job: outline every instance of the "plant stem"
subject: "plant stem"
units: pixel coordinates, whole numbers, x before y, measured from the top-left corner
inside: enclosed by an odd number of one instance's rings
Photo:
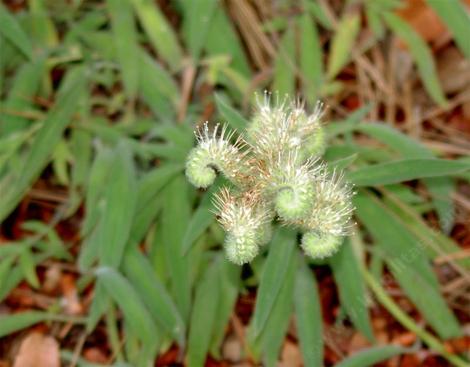
[[[368,271],[367,269],[363,268],[362,271],[366,281],[374,293],[377,299],[404,327],[413,332],[426,344],[432,349],[440,354],[450,362],[457,367],[470,367],[464,360],[457,356],[448,352],[445,348],[441,341],[415,323],[415,321],[401,310],[393,300],[376,280]]]

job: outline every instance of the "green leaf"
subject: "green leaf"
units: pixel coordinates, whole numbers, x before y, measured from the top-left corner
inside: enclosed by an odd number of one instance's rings
[[[268,317],[278,298],[279,293],[290,262],[296,248],[296,237],[295,232],[283,227],[279,227],[276,231],[269,247],[269,253],[262,272],[255,307],[254,313],[250,322],[250,335],[252,340],[256,339],[263,330],[266,324]]]
[[[126,252],[123,261],[123,270],[128,279],[141,298],[156,321],[169,333],[176,339],[181,347],[184,347],[185,335],[185,326],[181,317],[171,297],[155,273],[147,258],[133,245]]]
[[[49,161],[50,156],[60,140],[65,129],[70,122],[84,91],[85,81],[82,68],[77,68],[68,72],[58,93],[57,101],[43,121],[42,126],[34,140],[30,149],[24,159],[23,167],[19,168],[19,175],[16,176],[15,185],[10,185],[7,190],[2,193],[2,201],[0,205],[0,223],[4,220],[16,206],[34,181],[38,178],[42,171]]]
[[[308,96],[311,100],[311,102],[315,101],[319,93],[320,88],[323,81],[323,51],[321,46],[317,28],[313,21],[308,13],[304,13],[300,18],[300,34],[301,38],[300,55],[300,69],[302,73],[302,81]]]
[[[175,101],[178,101],[179,95],[173,80],[169,76],[167,72],[153,59],[142,51],[139,56],[139,68],[140,68],[138,89],[143,99],[151,110],[153,114],[164,121],[174,119],[175,113]]]
[[[205,47],[206,52],[211,55],[226,55],[230,57],[230,66],[238,72],[247,77],[251,75],[250,67],[249,67],[246,55],[239,38],[230,20],[226,15],[223,7],[217,6],[207,36]]]
[[[358,186],[364,186],[385,185],[427,177],[446,176],[469,170],[470,164],[467,163],[441,159],[405,159],[385,163],[363,167],[351,172],[348,176],[352,183]]]
[[[334,366],[336,367],[364,367],[371,366],[375,365],[375,364],[406,352],[406,349],[398,346],[390,345],[384,346],[378,346],[367,348],[356,353],[348,357],[339,363]]]
[[[171,281],[171,291],[183,320],[187,320],[189,316],[190,308],[191,289],[189,267],[193,259],[189,256],[182,256],[182,242],[184,234],[189,222],[191,209],[188,195],[189,191],[188,183],[183,175],[177,175],[162,191],[162,211],[160,229],[161,237],[164,253],[165,261]]]
[[[216,105],[219,112],[226,121],[230,127],[240,133],[244,131],[244,129],[248,126],[248,122],[237,110],[232,107],[217,93],[215,96]]]
[[[137,14],[138,19],[142,25],[147,36],[153,47],[173,71],[177,71],[181,67],[182,61],[183,53],[176,35],[163,14],[152,0],[131,0],[132,4]]]
[[[184,235],[182,246],[183,254],[186,254],[194,243],[207,229],[214,220],[215,216],[214,216],[212,200],[214,193],[218,191],[220,187],[220,180],[217,180],[204,195],[200,203],[192,216]]]
[[[219,349],[223,342],[226,333],[226,329],[230,319],[230,317],[234,311],[234,307],[236,302],[239,291],[240,276],[242,267],[233,264],[228,261],[222,261],[220,265],[221,267],[220,275],[218,277],[218,283],[219,291],[223,296],[219,298],[219,304],[215,313],[213,331],[210,350],[211,354],[217,358],[221,359]]]
[[[163,188],[179,173],[183,170],[183,166],[172,164],[164,164],[150,171],[143,176],[138,183],[137,192],[137,200],[136,209],[131,231],[131,238],[133,242],[140,242],[161,208],[163,199],[160,193]]]
[[[132,329],[135,334],[139,336],[143,343],[149,346],[158,345],[160,338],[156,327],[148,311],[142,302],[138,294],[126,278],[116,271],[111,268],[105,267],[100,267],[96,273],[98,278],[102,283],[110,297],[118,304],[124,315],[126,321]]]
[[[28,126],[31,122],[27,118],[17,115],[18,112],[28,111],[33,110],[33,100],[39,89],[41,80],[44,76],[44,59],[40,58],[33,63],[26,63],[17,70],[13,83],[7,98],[2,105],[2,111],[1,115],[2,121],[0,125],[0,134],[6,134],[20,130]]]
[[[281,39],[277,54],[274,61],[273,81],[272,86],[273,90],[277,92],[282,96],[285,94],[293,95],[295,88],[295,69],[296,67],[295,62],[296,58],[295,51],[295,35],[293,27],[289,27],[285,32]]]
[[[93,331],[103,315],[111,306],[111,298],[108,294],[106,290],[102,281],[99,278],[95,283],[93,298],[89,311],[86,325],[86,329],[87,333],[91,333]]]
[[[0,4],[0,34],[17,47],[27,58],[32,59],[33,57],[33,52],[31,43],[29,38],[15,18],[8,10],[4,5]]]
[[[113,34],[113,39],[116,51],[116,57],[121,67],[122,77],[127,93],[130,98],[134,98],[137,91],[139,76],[138,53],[138,49],[137,37],[131,4],[127,1],[113,0],[106,0],[108,10],[110,14]]]
[[[206,41],[207,34],[210,29],[213,16],[218,4],[218,0],[200,0],[198,1],[182,2],[184,9],[184,22],[183,29],[186,43],[191,55],[196,62],[199,58],[200,54]]]
[[[352,248],[351,242],[347,239],[338,253],[328,260],[332,268],[335,281],[339,289],[339,293],[342,307],[344,307],[352,322],[370,341],[374,340],[374,337],[369,317],[367,305],[367,297],[364,284],[362,278],[359,261]]]
[[[290,257],[284,277],[281,281],[279,293],[273,306],[268,315],[265,327],[255,341],[251,340],[251,344],[255,358],[258,353],[259,348],[263,355],[264,366],[273,367],[278,365],[280,351],[288,329],[293,303],[295,278],[296,270],[299,258],[297,248]]]
[[[430,49],[425,42],[414,30],[409,24],[392,13],[386,11],[383,15],[387,24],[408,46],[413,57],[417,64],[418,70],[424,85],[429,94],[439,105],[444,106],[448,103],[441,87],[437,77],[436,68]]]
[[[321,310],[320,298],[318,293],[318,289],[314,274],[310,270],[303,261],[297,272],[295,286],[295,296],[294,294],[296,323],[300,347],[305,367],[321,367],[323,364],[323,346],[322,326],[323,320]]]
[[[35,288],[39,288],[40,284],[36,272],[36,265],[33,257],[30,251],[30,249],[25,247],[20,253],[19,262],[21,268],[26,279],[29,284]]]
[[[45,320],[48,318],[48,314],[43,312],[35,311],[27,311],[9,315],[4,315],[0,316],[0,337],[2,337],[31,326],[35,324]]]
[[[119,144],[115,149],[113,153],[114,159],[110,169],[112,174],[109,178],[103,197],[102,205],[104,206],[103,212],[100,221],[97,236],[98,245],[100,249],[100,263],[105,266],[118,267],[121,261],[129,237],[136,204],[136,191],[135,172],[130,151],[126,144]]]
[[[341,70],[348,62],[350,59],[355,40],[360,29],[360,20],[358,15],[346,15],[339,23],[333,37],[331,47],[328,63],[327,76],[330,80],[335,78]]]
[[[438,0],[427,0],[427,2],[443,20],[454,36],[455,41],[468,60],[470,57],[470,43],[468,37],[470,33],[470,14],[468,9],[462,1],[458,0],[450,0],[446,1]]]
[[[353,199],[358,217],[372,235],[380,249],[390,270],[408,296],[421,312],[428,322],[442,338],[448,338],[460,335],[461,331],[457,320],[447,305],[440,293],[438,281],[429,263],[422,243],[417,241],[400,223],[394,215],[376,199],[371,196],[360,193]]]
[[[362,124],[357,125],[358,130],[363,132],[386,144],[394,149],[404,157],[409,158],[433,158],[434,154],[426,147],[418,141],[403,134],[387,125],[374,123]],[[447,177],[435,177],[422,180],[428,188],[432,196],[433,203],[438,213],[441,227],[447,233],[451,230],[453,223],[454,206],[451,197],[451,193],[455,190],[455,185],[452,179]]]
[[[218,281],[221,269],[220,262],[225,260],[220,258],[210,265],[204,273],[196,289],[195,299],[190,322],[187,357],[188,361],[188,365],[196,367],[202,367],[204,366],[212,335],[215,320],[214,316],[217,310],[220,296],[221,296]]]

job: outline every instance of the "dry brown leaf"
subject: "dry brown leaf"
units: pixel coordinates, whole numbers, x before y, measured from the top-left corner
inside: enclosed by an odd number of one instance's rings
[[[12,367],[60,367],[59,345],[53,337],[44,335],[36,332],[33,332],[26,337],[22,342],[18,353],[15,359],[14,366]]]

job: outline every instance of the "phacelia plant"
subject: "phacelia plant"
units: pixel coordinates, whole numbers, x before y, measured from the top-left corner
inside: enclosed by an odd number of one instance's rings
[[[232,183],[229,187],[223,187],[215,196],[214,202],[218,220],[226,232],[224,247],[229,260],[240,265],[251,261],[258,253],[261,247],[270,241],[273,221],[278,218],[281,223],[297,228],[303,233],[301,247],[307,255],[313,258],[325,258],[336,252],[350,229],[353,209],[351,202],[352,191],[351,186],[343,181],[343,176],[334,170],[330,172],[326,164],[319,160],[325,149],[324,131],[320,121],[322,104],[318,104],[313,114],[308,115],[301,104],[284,100],[273,103],[267,94],[259,101],[251,121],[244,134],[234,139],[234,133],[217,124],[211,132],[207,123],[196,132],[198,144],[187,157],[186,174],[189,181],[198,188],[206,188],[213,183],[219,171]]]

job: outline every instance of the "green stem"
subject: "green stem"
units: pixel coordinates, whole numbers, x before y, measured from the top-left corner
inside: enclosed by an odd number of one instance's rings
[[[445,348],[441,341],[416,324],[413,319],[403,312],[386,292],[383,288],[369,272],[364,268],[362,268],[363,274],[366,281],[378,300],[404,327],[413,332],[422,339],[422,341],[445,358],[454,365],[458,367],[467,367],[469,366],[464,360],[457,356],[448,352]]]

